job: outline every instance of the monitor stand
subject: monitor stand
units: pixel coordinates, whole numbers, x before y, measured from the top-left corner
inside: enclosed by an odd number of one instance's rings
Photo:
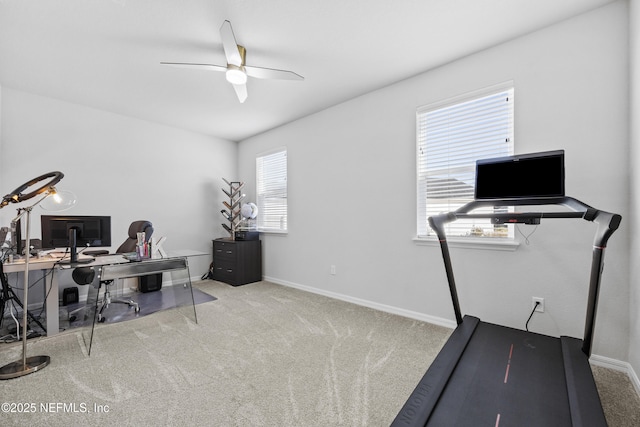
[[[69,235],[68,240],[69,240],[70,254],[70,260],[61,260],[58,264],[68,265],[85,264],[93,262],[96,259],[92,257],[82,258],[84,259],[78,259],[77,242],[77,232],[76,228],[72,227],[68,230]]]

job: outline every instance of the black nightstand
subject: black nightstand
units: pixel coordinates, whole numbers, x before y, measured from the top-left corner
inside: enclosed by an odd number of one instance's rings
[[[215,239],[213,242],[213,267],[214,265],[213,279],[237,286],[262,280],[262,267],[261,244],[261,240],[250,240],[244,241],[224,239]]]

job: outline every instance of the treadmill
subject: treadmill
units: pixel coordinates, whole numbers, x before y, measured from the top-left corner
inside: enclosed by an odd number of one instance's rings
[[[477,161],[475,200],[452,212],[429,217],[429,223],[439,240],[457,324],[456,328],[394,420],[391,426],[504,426],[607,426],[589,362],[606,244],[621,222],[621,216],[596,209],[576,199],[564,196],[564,151],[555,151],[481,161]],[[597,224],[592,261],[583,340],[566,336],[558,338],[485,322],[476,317],[461,313],[445,231],[445,224],[463,218],[489,218],[493,224],[539,224],[542,219],[579,218]],[[491,213],[472,213],[481,207],[532,206],[537,210],[529,212],[507,212],[500,208]],[[539,184],[529,184],[535,171],[546,177]],[[563,210],[540,211],[541,206],[564,206]],[[507,198],[493,198],[498,194]]]

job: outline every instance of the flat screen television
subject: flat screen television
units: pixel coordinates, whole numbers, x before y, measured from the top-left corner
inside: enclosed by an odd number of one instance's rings
[[[59,248],[66,247],[70,248],[71,254],[71,262],[78,262],[77,257],[77,246],[92,247],[102,247],[111,246],[111,216],[64,216],[41,215],[41,221],[42,243],[42,248]]]
[[[564,150],[552,151],[526,154],[490,159],[477,160],[476,167],[475,199],[504,199],[545,198],[564,197],[565,191]]]

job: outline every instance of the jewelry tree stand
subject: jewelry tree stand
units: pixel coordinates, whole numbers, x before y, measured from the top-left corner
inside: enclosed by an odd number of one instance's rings
[[[222,178],[229,187],[229,191],[223,188],[220,188],[229,199],[229,201],[224,201],[222,202],[226,209],[222,209],[221,212],[225,219],[229,220],[229,226],[223,223],[222,226],[230,235],[230,240],[235,240],[235,231],[238,229],[241,218],[241,207],[240,203],[244,199],[245,195],[241,193],[241,190],[244,186],[244,182],[231,181],[231,182],[224,178]]]

